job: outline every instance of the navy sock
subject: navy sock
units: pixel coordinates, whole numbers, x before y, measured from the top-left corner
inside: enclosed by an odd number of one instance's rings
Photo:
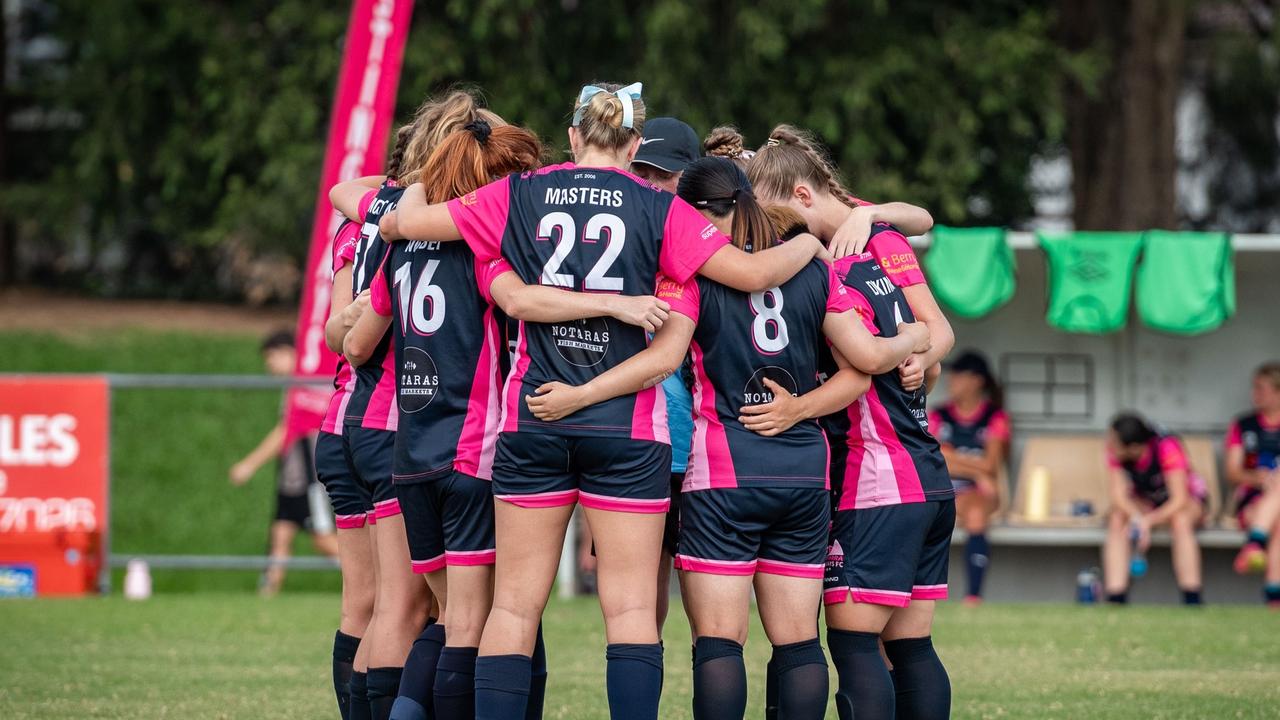
[[[1123,605],[1128,603],[1128,592],[1112,593],[1107,593],[1106,601],[1111,604],[1116,604]]]
[[[765,720],[778,720],[778,673],[775,648],[774,656],[770,658],[766,666],[766,678],[765,709],[764,714]]]
[[[403,673],[403,667],[381,667],[369,669],[367,675],[367,690],[372,720],[389,720],[391,713],[392,707],[399,693],[400,680]]]
[[[948,675],[936,653],[930,637],[890,640],[884,643],[885,653],[894,668],[892,677],[895,684],[896,716],[897,720],[945,720],[950,717],[951,705],[951,687]]]
[[[349,684],[350,692],[348,714],[349,720],[371,720],[371,711],[368,694],[367,679],[367,672],[353,671]]]
[[[511,655],[483,656],[477,658],[475,665],[475,720],[523,720],[528,702],[531,673],[531,660],[529,656],[513,654]]]
[[[409,652],[400,681],[399,691],[392,708],[392,716],[397,720],[418,720],[434,717],[433,706],[433,691],[439,658],[445,642],[445,627],[437,622],[429,622],[414,642]]]
[[[1202,591],[1198,589],[1194,590],[1184,590],[1182,591],[1183,599],[1183,603],[1186,605],[1198,606],[1203,604]]]
[[[434,714],[430,717],[442,720],[472,720],[475,716],[475,669],[478,649],[474,647],[445,647],[440,655],[434,685]]]
[[[895,697],[893,681],[880,653],[878,634],[874,633],[829,629],[827,637],[832,661],[836,668],[838,676],[838,686],[835,698],[838,716],[842,720],[893,720],[895,716]]]
[[[1265,548],[1269,541],[1269,535],[1265,530],[1258,528],[1250,528],[1247,534],[1246,543],[1250,542],[1255,543]]]
[[[611,720],[657,720],[663,672],[662,647],[657,643],[648,644],[614,643],[606,647],[606,669],[607,691]]]
[[[542,627],[539,623],[533,654],[531,658],[531,675],[529,695],[524,720],[542,720],[548,672]]]
[[[981,597],[983,580],[990,558],[990,547],[985,534],[973,534],[967,539],[965,554],[966,554],[968,585],[968,595],[974,597]]]
[[[699,637],[696,643],[693,680],[693,720],[741,720],[745,714],[747,699],[747,684],[742,645],[733,640],[714,637]]]
[[[1280,583],[1267,583],[1264,587],[1264,600],[1268,603],[1280,603]]]
[[[810,640],[784,645],[775,645],[768,665],[775,670],[777,687],[776,692],[777,699],[775,716],[793,720],[820,720],[825,717],[829,687],[828,664],[817,637]]]
[[[348,635],[339,630],[335,633],[332,655],[332,673],[335,695],[338,707],[342,720],[349,720],[350,687],[354,658],[361,638]]]

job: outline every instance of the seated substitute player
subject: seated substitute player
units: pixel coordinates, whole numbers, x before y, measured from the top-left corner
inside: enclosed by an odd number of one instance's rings
[[[1108,464],[1110,468],[1110,496],[1112,501],[1104,550],[1104,586],[1109,603],[1127,603],[1131,568],[1131,549],[1144,553],[1149,549],[1152,528],[1168,525],[1171,533],[1174,573],[1186,605],[1201,604],[1201,560],[1196,531],[1203,519],[1207,494],[1205,483],[1189,464],[1185,449],[1178,437],[1158,430],[1137,414],[1123,413],[1113,418],[1108,436]]]
[[[605,316],[653,330],[661,327],[667,305],[650,296],[574,293],[550,287],[525,285],[503,259],[481,264],[465,243],[396,242],[371,284],[370,308],[346,337],[345,346],[350,362],[360,364],[391,325],[395,339],[399,420],[393,476],[406,525],[414,572],[425,574],[435,596],[443,607],[444,647],[435,676],[432,718],[459,720],[474,718],[474,667],[479,639],[491,606],[492,570],[495,554],[491,474],[501,406],[500,354],[504,343],[491,302],[518,321],[559,322]],[[491,127],[481,119],[443,140],[420,177],[430,202],[441,202],[469,193],[495,176],[536,169],[543,150],[531,132],[512,126]],[[422,705],[403,696],[396,703],[414,717],[426,716]]]
[[[673,331],[683,341],[670,348],[651,348],[587,384],[574,388],[557,382],[527,404],[538,418],[555,421],[640,386],[647,377],[681,362],[684,344],[692,340],[695,426],[692,456],[683,487],[677,565],[683,573],[684,601],[695,631],[694,717],[700,720],[730,720],[744,717],[747,695],[744,653],[753,585],[773,652],[780,717],[821,719],[827,703],[827,667],[816,632],[829,516],[827,472],[829,449],[815,418],[844,408],[869,387],[866,376],[850,369],[841,352],[856,366],[871,372],[892,371],[910,352],[927,349],[928,331],[923,325],[902,326],[902,335],[888,340],[874,340],[856,317],[844,288],[827,264],[817,260],[778,287],[755,293],[740,292],[703,278],[682,284],[663,279],[658,296],[671,302]],[[746,252],[763,252],[775,244],[776,229],[753,197],[744,172],[728,159],[707,158],[690,165],[681,181],[678,195],[695,207]],[[804,415],[766,421],[757,434],[744,424],[743,404],[764,402],[779,394],[800,394]],[[820,403],[808,404],[808,393],[817,387],[818,353],[825,350],[824,334],[835,347],[840,368],[828,381]]]
[[[324,490],[317,480],[313,462],[315,442],[314,433],[297,438],[288,448],[284,447],[286,432],[283,420],[273,427],[254,450],[230,468],[229,475],[232,485],[241,486],[248,482],[259,469],[273,458],[278,458],[275,510],[269,533],[269,552],[271,564],[263,573],[259,589],[261,596],[270,597],[279,593],[285,578],[287,561],[291,556],[293,543],[299,529],[306,530],[316,551],[332,557],[338,555],[333,516],[327,504]],[[261,348],[266,369],[273,375],[287,377],[294,373],[296,353],[293,335],[288,331],[277,331],[264,338]]]
[[[1253,412],[1239,416],[1231,425],[1226,440],[1225,468],[1228,481],[1236,486],[1235,507],[1240,527],[1247,532],[1245,544],[1235,561],[1235,570],[1240,573],[1265,571],[1264,599],[1271,606],[1280,608],[1280,471],[1277,460],[1280,456],[1280,362],[1269,362],[1258,368],[1253,375],[1252,386]]]
[[[1010,420],[1002,407],[1002,392],[984,356],[972,351],[965,351],[947,365],[947,403],[929,413],[930,431],[941,445],[956,494],[957,519],[968,535],[965,550],[968,578],[968,590],[965,597],[965,604],[975,605],[981,602],[982,582],[991,557],[986,532],[989,521],[999,504],[998,481],[1000,470],[1006,460],[1011,437]]]
[[[870,237],[852,241],[843,231],[853,218],[864,215],[814,142],[805,134],[788,126],[778,126],[749,163],[748,172],[757,193],[767,204],[788,206],[822,239],[833,244],[837,272],[860,307],[871,332],[892,337],[901,323],[918,320],[930,327],[930,350],[911,355],[897,371],[874,375],[871,389],[845,411],[823,419],[832,449],[831,477],[835,504],[824,595],[830,653],[840,679],[835,703],[840,717],[915,719],[945,717],[950,713],[950,681],[930,638],[936,601],[946,597],[949,547],[955,519],[954,493],[940,448],[928,429],[923,380],[955,342],[951,327],[932,296],[907,239],[891,225],[873,224]],[[884,655],[894,665],[892,677],[885,666]],[[865,239],[867,253],[856,252]]]

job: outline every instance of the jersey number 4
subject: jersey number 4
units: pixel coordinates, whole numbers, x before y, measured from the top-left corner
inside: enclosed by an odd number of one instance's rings
[[[446,301],[443,289],[438,285],[432,284],[432,279],[440,264],[441,260],[433,259],[428,261],[419,276],[416,284],[412,282],[412,265],[408,262],[401,265],[394,274],[394,284],[398,290],[398,302],[400,309],[401,328],[406,331],[411,328],[420,335],[431,335],[440,329],[444,321],[446,309]]]
[[[781,313],[784,305],[784,299],[780,289],[775,288],[770,290],[750,294],[750,303],[754,318],[752,325],[752,338],[757,349],[766,354],[778,354],[790,343],[786,322]],[[767,298],[772,304],[766,303]]]
[[[587,222],[583,236],[583,243],[606,242],[605,251],[584,279],[583,290],[590,291],[623,292],[623,278],[608,276],[608,272],[623,250],[626,238],[626,227],[622,219],[610,213],[601,213],[593,216]],[[552,255],[545,264],[540,279],[541,284],[571,289],[575,287],[576,279],[572,274],[560,272],[561,267],[573,248],[577,234],[576,221],[568,213],[557,211],[544,216],[538,224],[538,239],[550,241],[555,230],[559,229],[559,237]]]

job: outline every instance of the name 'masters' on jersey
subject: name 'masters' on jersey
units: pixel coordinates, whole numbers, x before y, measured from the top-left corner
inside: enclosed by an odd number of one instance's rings
[[[848,457],[843,478],[832,479],[840,484],[838,510],[853,509],[948,499],[955,495],[939,444],[928,430],[924,387],[910,393],[903,388],[897,369],[872,377],[872,388],[845,411],[825,418],[823,424],[833,443],[847,440]],[[855,303],[861,306],[860,314],[869,331],[885,337],[896,337],[898,324],[916,320],[901,288],[925,282],[907,239],[891,227],[875,226],[867,253],[842,259],[835,265]],[[834,362],[827,356],[822,372],[828,377],[834,370]]]
[[[355,386],[347,403],[344,417],[346,425],[393,431],[397,428],[398,415],[396,411],[394,356],[391,350],[391,334],[389,330],[379,342],[366,362],[355,369]],[[353,266],[353,297],[370,288],[373,278],[385,260],[390,248],[379,232],[379,222],[382,216],[396,207],[404,189],[388,181],[380,188],[365,195],[360,204],[359,213],[363,219],[360,241],[357,246]]]
[[[728,240],[688,204],[621,169],[578,167],[567,163],[504,178],[447,204],[460,233],[482,262],[504,256],[524,281],[586,292],[653,295],[659,272],[683,285]],[[533,417],[522,398],[547,381],[560,381],[573,385],[583,384],[647,347],[645,330],[606,317],[552,324],[519,322],[512,368],[505,381],[502,431],[527,431],[570,436],[605,436],[669,442],[664,395],[657,387],[594,405],[557,422],[545,423]]]
[[[493,279],[511,269],[502,259],[480,263],[465,244],[410,241],[395,244],[371,286],[370,305],[379,315],[393,317],[394,355],[399,418],[396,436],[393,478],[398,484],[431,480],[455,471],[490,480],[500,412],[500,386],[499,357],[505,350],[488,291]]]
[[[343,357],[339,356],[334,379],[334,388],[322,426],[320,431],[332,434],[341,434],[344,423],[345,409],[355,385],[354,375],[350,366]],[[332,272],[337,273],[341,268],[354,261],[355,252],[360,240],[360,226],[352,221],[345,220],[335,235],[332,251]]]
[[[698,322],[690,348],[693,372],[694,430],[690,458],[683,486],[684,492],[733,487],[828,487],[829,446],[821,428],[815,421],[805,421],[772,438],[747,430],[738,420],[742,406],[772,402],[774,393],[763,381],[769,379],[798,396],[817,387],[818,349],[826,314],[854,310],[851,298],[830,267],[816,259],[780,287],[757,293],[744,293],[700,277],[682,285],[663,278],[657,296],[670,303],[672,309]]]

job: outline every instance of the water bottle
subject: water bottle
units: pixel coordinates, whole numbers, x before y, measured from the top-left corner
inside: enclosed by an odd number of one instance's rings
[[[1084,568],[1077,574],[1077,602],[1084,604],[1095,604],[1100,594],[1100,574],[1098,568]]]
[[[151,597],[152,591],[152,581],[148,565],[143,559],[135,558],[128,561],[124,582],[124,597],[130,600],[145,600]]]
[[[1148,562],[1144,552],[1140,551],[1137,546],[1140,536],[1140,531],[1135,524],[1131,529],[1130,538],[1132,544],[1133,552],[1130,569],[1131,576],[1135,579],[1140,579],[1147,573],[1148,567]]]

